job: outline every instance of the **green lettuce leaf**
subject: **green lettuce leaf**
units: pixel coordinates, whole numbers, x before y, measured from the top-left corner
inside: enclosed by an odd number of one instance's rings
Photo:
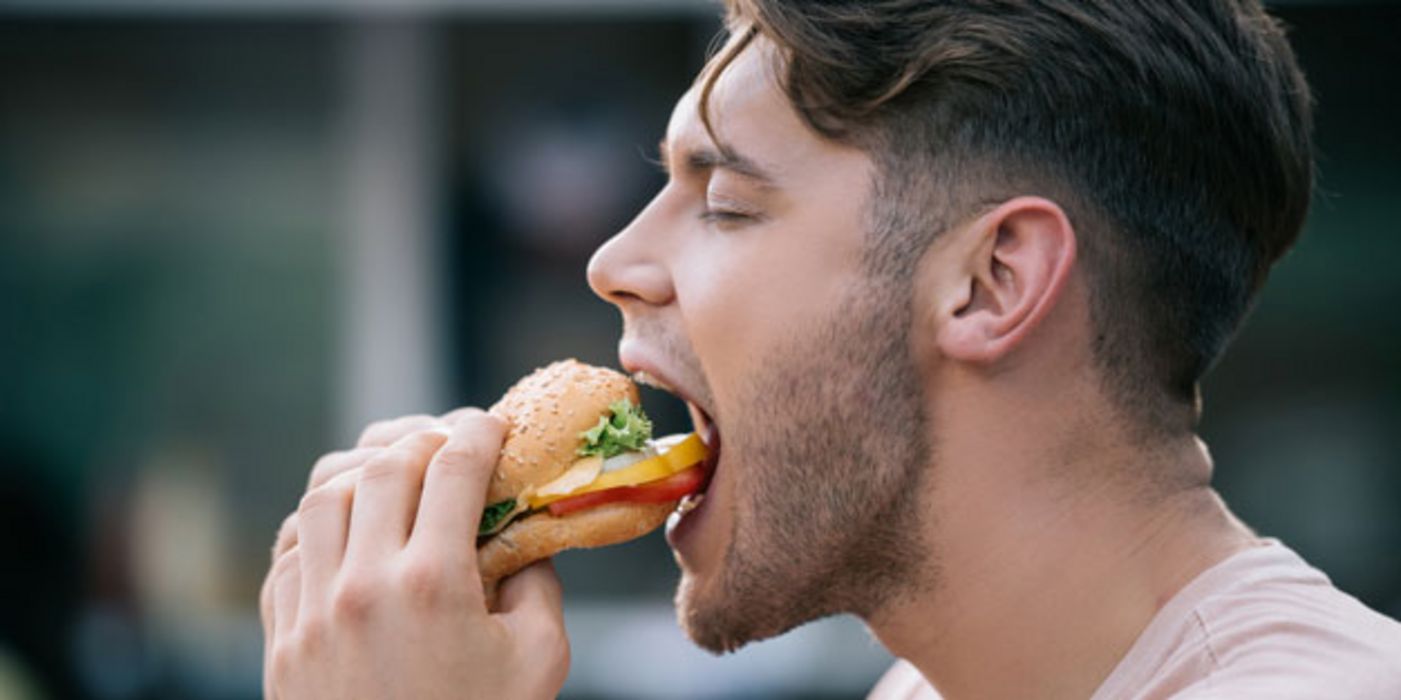
[[[584,444],[576,451],[579,456],[599,456],[606,459],[625,452],[641,450],[652,435],[652,423],[643,412],[640,406],[635,405],[629,400],[625,399],[609,405],[611,416],[601,417],[597,425],[590,429],[581,433],[580,437]]]
[[[494,531],[501,520],[511,514],[515,509],[517,502],[513,499],[507,499],[485,507],[479,527],[479,536],[490,534]]]

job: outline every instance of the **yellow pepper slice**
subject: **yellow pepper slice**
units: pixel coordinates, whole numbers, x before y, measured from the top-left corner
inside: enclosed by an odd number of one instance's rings
[[[532,492],[525,498],[533,509],[567,497],[624,486],[633,486],[663,479],[703,461],[708,456],[708,451],[702,439],[696,434],[692,433],[675,446],[658,456],[644,460],[615,471],[602,473],[590,483],[567,493],[544,496]]]

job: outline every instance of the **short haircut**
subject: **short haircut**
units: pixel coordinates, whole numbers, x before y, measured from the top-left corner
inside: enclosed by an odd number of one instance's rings
[[[759,34],[776,47],[779,83],[796,111],[818,135],[864,148],[879,168],[869,208],[872,222],[868,261],[875,272],[907,275],[936,234],[982,207],[1021,194],[1040,194],[1059,202],[1077,229],[1082,267],[1089,285],[1094,357],[1110,393],[1142,427],[1174,433],[1194,428],[1197,383],[1226,346],[1273,265],[1296,240],[1307,212],[1313,181],[1310,93],[1281,27],[1256,0],[726,0],[732,39],[702,76],[701,117],[710,128],[707,99],[717,75]]]

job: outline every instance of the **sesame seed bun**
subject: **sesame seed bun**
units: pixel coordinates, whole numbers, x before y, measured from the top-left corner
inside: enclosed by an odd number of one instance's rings
[[[578,459],[576,452],[581,443],[580,433],[594,427],[613,403],[625,399],[640,404],[638,389],[629,378],[613,370],[591,366],[571,359],[554,363],[531,374],[513,386],[489,412],[509,419],[510,425],[485,501],[487,505],[515,497],[528,487],[542,485],[559,476]],[[637,538],[662,525],[677,503],[673,503],[611,503],[557,517],[544,512],[517,519],[478,547],[478,563],[489,606],[494,607],[496,583],[532,563],[566,549],[600,547]]]
[[[504,443],[486,498],[487,505],[515,497],[527,487],[545,484],[561,474],[578,459],[576,452],[581,443],[579,434],[595,426],[601,417],[608,415],[610,404],[625,399],[640,404],[638,390],[629,378],[618,372],[569,359],[556,362],[538,370],[518,382],[490,409],[491,413],[507,419],[511,426]]]

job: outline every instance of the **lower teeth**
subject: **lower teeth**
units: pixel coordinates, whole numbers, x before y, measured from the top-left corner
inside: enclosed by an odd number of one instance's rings
[[[704,494],[689,494],[682,498],[677,507],[676,512],[683,515],[693,510],[698,507],[704,498]]]

